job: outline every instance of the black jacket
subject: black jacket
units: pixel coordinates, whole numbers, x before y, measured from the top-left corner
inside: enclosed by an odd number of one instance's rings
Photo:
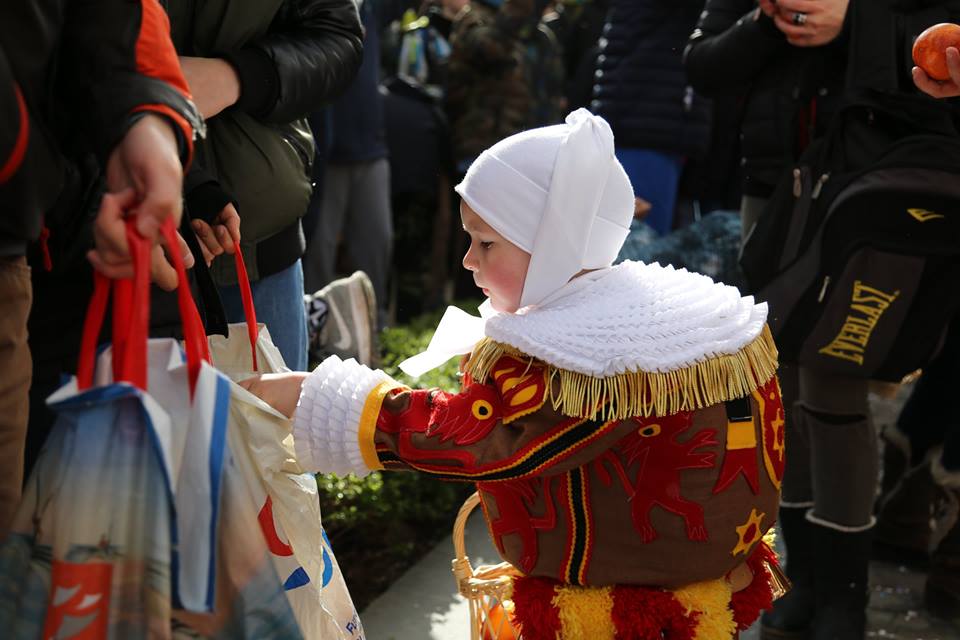
[[[162,11],[155,0],[144,2],[37,0],[0,3],[0,132],[0,255],[23,255],[28,242],[38,237],[42,218],[58,200],[70,199],[64,192],[74,158],[97,154],[102,161],[143,110],[168,118],[179,138],[182,159],[186,165],[192,152],[193,131],[202,129],[202,123],[186,95],[186,86],[174,56]]]
[[[846,60],[846,35],[828,45],[815,48],[800,48],[791,46],[770,18],[757,14],[755,0],[708,0],[686,51],[686,67],[690,81],[697,90],[709,95],[739,95],[745,100],[741,130],[741,146],[744,195],[768,197],[782,174],[798,154],[804,138],[821,133],[842,92]]]
[[[365,0],[360,8],[361,20],[365,33],[363,48],[363,61],[354,80],[345,92],[330,108],[332,123],[330,146],[327,159],[330,163],[343,164],[370,162],[387,157],[384,108],[384,99],[379,90],[380,72],[380,27],[382,10],[378,5],[378,0]]]
[[[231,2],[208,0],[166,0],[165,4],[170,18],[174,43],[180,55],[223,57],[233,64],[239,74],[242,87],[241,98],[233,107],[265,122],[283,124],[306,116],[322,104],[343,92],[352,80],[361,62],[362,34],[355,3],[351,0],[248,0]]]
[[[198,148],[196,163],[185,181],[186,212],[193,217],[209,218],[225,200],[235,202],[241,218],[241,243],[250,279],[258,280],[292,265],[303,254],[304,242],[299,220],[304,213],[312,190],[311,169],[314,153],[313,139],[305,117],[342,93],[353,79],[362,60],[361,28],[354,0],[166,0],[174,42],[180,55],[224,58],[236,68],[242,86],[239,102],[208,120],[208,137]],[[220,285],[237,281],[231,260],[216,260],[211,270]],[[219,198],[210,196],[214,189],[223,195]]]
[[[785,171],[802,151],[802,142],[822,134],[843,97],[856,90],[913,92],[910,49],[916,36],[925,28],[939,22],[956,20],[958,2],[926,0],[851,0],[843,32],[833,43],[817,48],[801,48],[790,45],[771,20],[757,13],[755,0],[708,0],[685,53],[686,67],[691,84],[706,95],[739,95],[744,101],[741,147],[745,194],[767,198]]]
[[[590,110],[604,117],[613,129],[618,147],[645,148],[686,155],[698,155],[706,150],[710,134],[710,102],[696,94],[689,85],[683,65],[683,50],[703,6],[702,0],[677,0],[670,2],[655,0],[613,0],[600,41]]]

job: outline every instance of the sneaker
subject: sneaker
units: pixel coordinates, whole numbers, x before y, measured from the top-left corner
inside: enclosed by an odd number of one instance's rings
[[[311,362],[317,362],[322,361],[322,341],[323,329],[327,320],[329,308],[325,300],[316,294],[304,294],[304,302],[307,320],[308,336],[308,355]]]
[[[371,282],[365,273],[356,270],[351,276],[335,280],[315,293],[305,296],[310,332],[310,355],[312,360],[318,362],[331,355],[336,355],[344,359],[353,358],[359,362],[372,368],[376,366],[379,356],[376,338],[376,298]]]

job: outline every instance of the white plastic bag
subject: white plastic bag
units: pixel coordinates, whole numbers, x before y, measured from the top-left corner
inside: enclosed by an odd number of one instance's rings
[[[232,476],[243,478],[247,499],[255,504],[257,520],[297,621],[307,640],[362,640],[364,636],[361,623],[328,540],[322,527],[316,479],[300,467],[296,460],[291,421],[261,400],[238,385],[232,384],[228,439],[231,463],[228,467],[228,494]],[[278,349],[273,345],[266,326],[252,332],[250,324],[232,324],[227,337],[214,335],[209,338],[212,359],[218,369],[236,382],[255,374],[251,338],[255,335],[257,373],[288,371]],[[227,526],[224,535],[232,548],[233,527]],[[252,300],[247,299],[247,316],[253,322]]]

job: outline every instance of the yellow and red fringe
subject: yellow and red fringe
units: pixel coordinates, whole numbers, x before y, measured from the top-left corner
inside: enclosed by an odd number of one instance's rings
[[[506,354],[546,368],[549,395],[555,410],[566,416],[608,420],[671,415],[681,411],[692,411],[749,395],[775,375],[778,363],[778,353],[768,326],[764,325],[762,333],[736,353],[715,356],[689,366],[666,372],[633,371],[606,377],[596,377],[560,368],[538,361],[508,345],[485,338],[478,343],[465,365],[465,373],[480,383],[487,379],[496,362]]]
[[[626,586],[602,587],[576,587],[545,578],[527,577],[514,579],[513,599],[514,604],[513,624],[521,630],[523,640],[661,640],[664,636],[674,640],[725,640],[746,629],[759,617],[761,611],[772,607],[772,589],[764,562],[777,563],[775,553],[764,543],[760,543],[747,561],[754,576],[750,586],[733,594],[726,579],[703,582],[672,591],[653,588]]]

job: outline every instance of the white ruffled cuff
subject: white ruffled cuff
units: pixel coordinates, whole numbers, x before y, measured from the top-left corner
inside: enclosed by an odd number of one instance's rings
[[[378,388],[388,389],[402,386],[380,370],[372,370],[352,359],[344,361],[335,355],[322,362],[305,380],[295,414],[293,427],[296,455],[301,466],[308,472],[365,475],[375,468],[369,465],[371,455],[375,458],[372,440],[373,430],[361,435],[361,427],[374,425],[384,393],[380,393],[374,406],[368,406],[368,399]],[[374,411],[374,415],[364,415],[364,408]],[[361,436],[369,437],[370,443],[361,443]]]

